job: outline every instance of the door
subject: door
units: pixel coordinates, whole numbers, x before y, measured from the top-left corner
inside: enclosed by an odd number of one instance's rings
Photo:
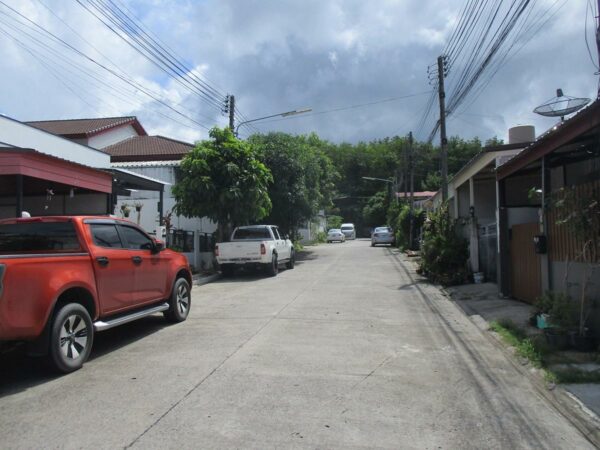
[[[272,227],[272,231],[275,239],[278,256],[278,261],[286,260],[290,258],[290,250],[287,245],[286,240],[282,239],[281,235],[280,235],[278,227]]]
[[[132,302],[132,296],[134,276],[130,253],[124,247],[116,227],[115,223],[91,223],[89,226],[93,244],[93,261],[100,307],[100,311],[102,315],[116,312],[128,308]]]
[[[164,299],[168,296],[168,288],[167,284],[168,274],[168,260],[165,252],[154,253],[152,251],[154,245],[152,239],[141,230],[134,226],[119,224],[118,226],[122,236],[124,244],[128,251],[134,274],[134,288],[132,294],[134,303],[138,305]]]
[[[535,253],[534,242],[534,237],[540,233],[538,223],[529,223],[525,224],[513,225],[511,230],[510,245],[510,258],[511,290],[512,296],[518,299],[532,304],[542,293],[541,284],[541,256]]]

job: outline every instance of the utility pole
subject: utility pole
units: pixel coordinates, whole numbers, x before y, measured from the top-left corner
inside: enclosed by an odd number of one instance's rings
[[[233,95],[229,95],[228,109],[229,115],[229,127],[232,132],[234,132],[235,128],[235,119],[234,115],[235,111],[235,96]]]
[[[414,209],[414,167],[413,144],[413,136],[412,131],[409,134],[409,160],[410,182],[410,201],[409,199],[410,210],[409,217],[410,221],[409,244],[409,248],[411,251],[413,246],[414,232],[414,219],[413,215]]]
[[[408,199],[408,160],[407,154],[408,150],[406,144],[404,144],[403,149],[403,181],[404,195],[403,200],[405,203]]]
[[[597,3],[597,11],[598,15],[596,19],[598,20],[598,23],[596,31],[596,40],[598,56],[598,65],[600,69],[600,0],[598,0]],[[600,99],[600,82],[598,88],[597,98]]]
[[[437,60],[438,68],[438,81],[439,85],[438,90],[439,96],[440,118],[441,155],[441,179],[442,201],[446,201],[448,198],[448,171],[447,148],[446,125],[445,97],[444,82],[446,67],[446,56],[439,56]]]

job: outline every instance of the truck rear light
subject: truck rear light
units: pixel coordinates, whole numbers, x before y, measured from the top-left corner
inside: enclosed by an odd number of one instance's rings
[[[266,253],[266,247],[264,243],[261,243],[261,245],[260,249],[261,255],[265,255]]]
[[[215,247],[215,256],[219,256],[219,248],[217,244]]]

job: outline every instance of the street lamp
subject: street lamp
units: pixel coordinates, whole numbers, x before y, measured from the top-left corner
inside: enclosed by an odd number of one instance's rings
[[[275,114],[262,117],[241,122],[235,127],[234,133],[237,138],[238,135],[238,131],[240,127],[245,124],[262,120],[275,117],[286,117],[306,113],[312,111],[312,107],[300,110],[294,110],[282,113]]]
[[[380,181],[384,182],[392,184],[391,185],[392,190],[394,191],[393,194],[395,198],[396,202],[397,205],[398,203],[398,199],[395,187],[396,185],[396,180],[394,179],[386,179],[374,177],[369,177],[363,176],[362,179],[373,181]]]

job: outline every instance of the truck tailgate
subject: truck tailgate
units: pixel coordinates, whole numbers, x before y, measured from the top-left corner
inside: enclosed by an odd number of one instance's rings
[[[219,261],[237,261],[260,260],[261,256],[261,241],[252,241],[250,242],[231,242],[219,244]]]

